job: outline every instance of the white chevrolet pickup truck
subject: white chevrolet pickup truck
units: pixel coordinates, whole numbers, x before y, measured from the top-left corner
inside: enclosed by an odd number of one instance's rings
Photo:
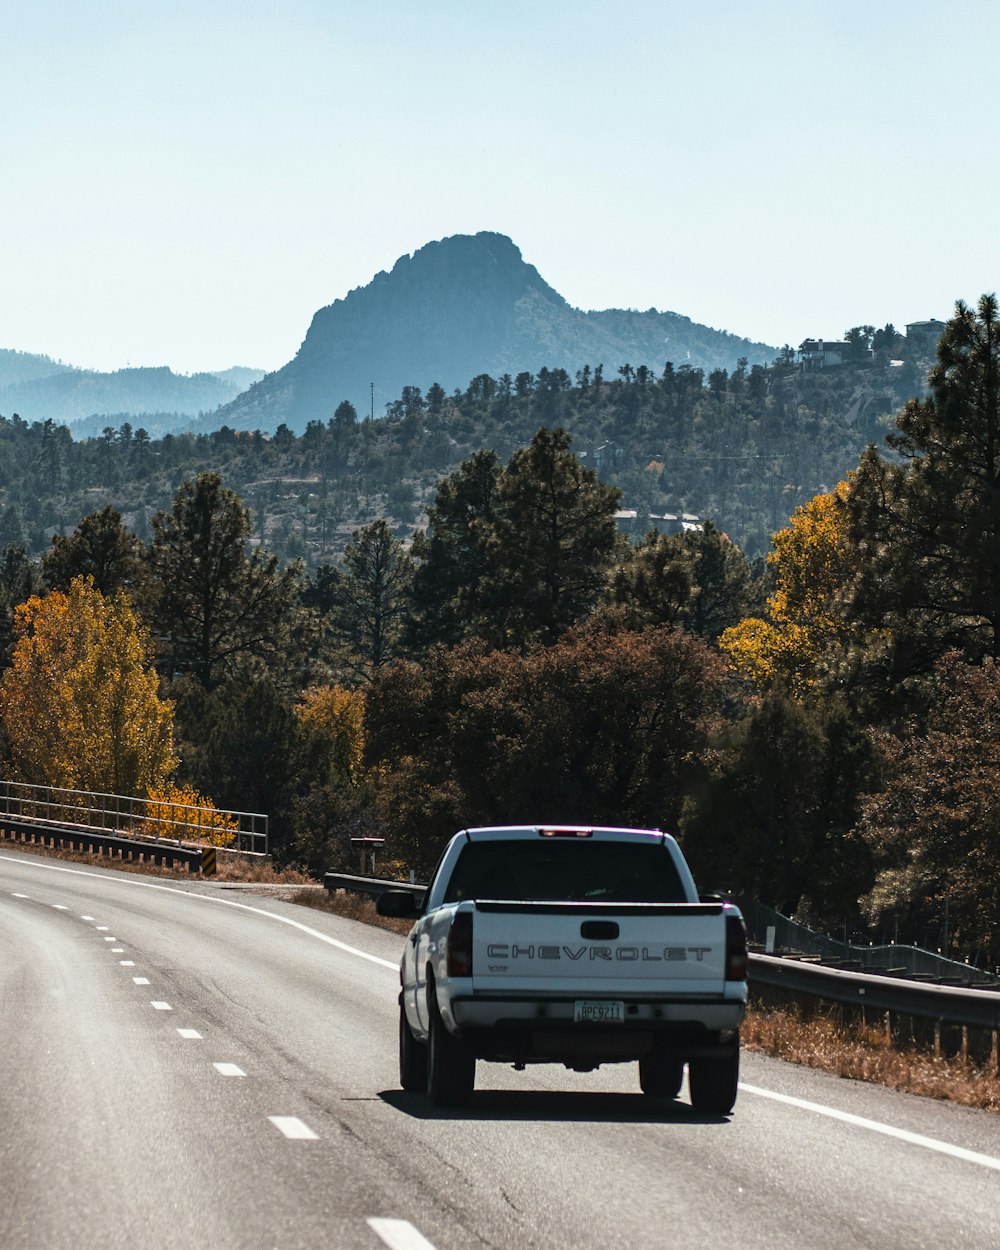
[[[659,831],[616,828],[519,826],[466,829],[448,843],[420,904],[410,892],[388,890],[377,899],[379,914],[416,919],[402,955],[399,1027],[400,1083],[405,1090],[425,1089],[435,1106],[463,1106],[473,1095],[477,1059],[511,1063],[520,1071],[528,1063],[556,1062],[578,1071],[589,1071],[604,1063],[638,1061],[640,1089],[652,1097],[673,1098],[680,1092],[686,1062],[691,1103],[697,1111],[726,1115],[735,1104],[739,1067],[739,1028],[746,1006],[747,947],[744,921],[736,907],[717,898],[701,899],[675,838]]]

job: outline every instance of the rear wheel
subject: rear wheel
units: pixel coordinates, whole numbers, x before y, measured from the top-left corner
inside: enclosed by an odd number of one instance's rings
[[[689,1082],[691,1102],[695,1110],[711,1114],[728,1114],[736,1102],[739,1073],[739,1053],[738,1048],[732,1055],[722,1058],[710,1058],[692,1059],[689,1064]]]
[[[427,1090],[431,1103],[436,1106],[447,1107],[465,1106],[470,1100],[474,1090],[476,1058],[465,1041],[452,1035],[445,1026],[438,1008],[434,988],[429,988],[429,1032],[427,1082]]]
[[[642,1091],[646,1096],[666,1098],[675,1098],[679,1092],[683,1081],[683,1060],[659,1056],[645,1056],[639,1060],[639,1080]]]
[[[428,1058],[428,1047],[417,1040],[409,1026],[403,1006],[400,1004],[399,1037],[399,1078],[402,1089],[408,1091],[424,1091],[427,1086]]]

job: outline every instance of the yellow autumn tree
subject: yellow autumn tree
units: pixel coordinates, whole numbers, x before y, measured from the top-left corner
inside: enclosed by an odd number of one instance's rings
[[[774,549],[767,558],[775,570],[775,591],[767,602],[768,619],[749,618],[723,632],[719,644],[734,667],[762,688],[782,683],[795,695],[800,697],[812,683],[818,658],[846,635],[846,624],[836,610],[836,597],[850,570],[850,558],[846,538],[848,517],[842,505],[850,486],[842,481],[833,492],[816,496],[795,511],[788,527],[772,536]]]
[[[304,692],[295,710],[299,720],[307,731],[321,754],[329,776],[353,785],[359,785],[364,778],[364,695],[359,691],[350,691],[336,685],[310,688]]]
[[[108,599],[94,588],[92,577],[72,579],[68,593],[53,592],[43,597],[34,596],[15,610],[13,660],[0,681],[0,716],[8,747],[8,766],[16,777],[30,783],[118,794],[143,795],[151,788],[162,785],[178,763],[173,748],[173,704],[158,697],[158,679],[151,661],[151,639],[124,593]]]

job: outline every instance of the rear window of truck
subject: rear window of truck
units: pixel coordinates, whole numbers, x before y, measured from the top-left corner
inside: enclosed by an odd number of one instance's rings
[[[444,902],[457,902],[467,900],[537,902],[612,902],[677,903],[686,901],[683,887],[669,851],[659,843],[596,841],[515,841],[507,842],[470,842],[464,847],[453,871]]]

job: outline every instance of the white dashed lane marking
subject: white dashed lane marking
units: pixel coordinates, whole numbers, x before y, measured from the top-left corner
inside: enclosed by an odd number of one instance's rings
[[[226,1062],[215,1062],[213,1066],[219,1074],[225,1076],[242,1077],[247,1074],[235,1064]]]
[[[136,976],[132,978],[134,984],[139,985],[149,985],[150,983],[149,979],[144,977]]]
[[[302,1121],[295,1117],[269,1116],[269,1120],[287,1138],[301,1140],[318,1140],[318,1135]]]
[[[155,1009],[161,1011],[169,1011],[173,1010],[171,1005],[164,1001],[152,1001],[151,1006]]]
[[[12,897],[28,900],[31,897],[27,895],[22,893],[18,893],[14,892],[16,893],[12,893]]]
[[[103,926],[99,925],[95,927],[97,932],[109,932],[109,926]]]
[[[382,1218],[370,1218],[366,1222],[384,1244],[392,1250],[434,1250],[433,1245],[408,1221],[400,1219]]]
[[[68,906],[64,905],[53,905],[54,910],[60,910],[67,911],[69,910]]]
[[[131,960],[120,960],[119,962],[121,966],[130,967],[135,967],[135,962]]]
[[[190,1028],[178,1028],[177,1031],[181,1037],[186,1040],[202,1040],[202,1036],[197,1030]]]

